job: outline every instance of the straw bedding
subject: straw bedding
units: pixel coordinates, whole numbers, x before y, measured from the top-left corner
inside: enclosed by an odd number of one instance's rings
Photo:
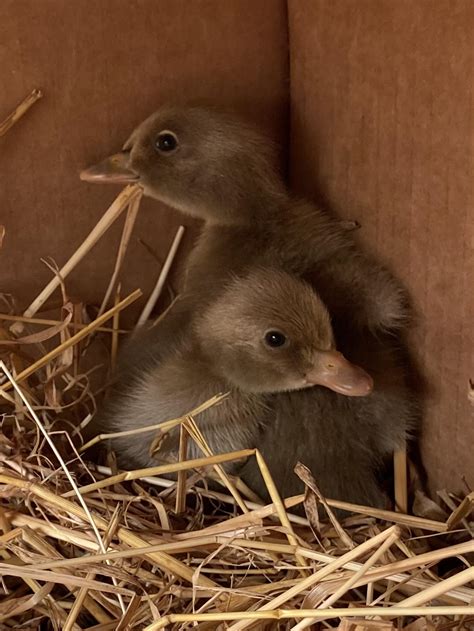
[[[177,482],[162,478],[170,466],[131,472],[118,472],[111,453],[105,466],[91,462],[81,436],[105,390],[121,339],[120,314],[141,295],[139,291],[120,297],[120,275],[142,192],[135,186],[124,190],[61,271],[52,267],[52,281],[22,315],[18,314],[11,296],[2,296],[0,323],[0,388],[1,398],[0,467],[0,629],[116,630],[137,629],[270,629],[337,628],[343,631],[394,630],[418,631],[474,629],[473,494],[468,488],[464,497],[440,492],[437,504],[419,492],[414,507],[418,516],[347,505],[322,497],[309,471],[301,464],[296,471],[307,485],[307,494],[282,501],[258,450],[212,455],[199,428],[199,412],[208,405],[219,405],[220,395],[182,418],[157,426],[156,441],[174,425],[181,425],[181,460],[173,465],[178,474]],[[114,269],[97,317],[88,320],[83,305],[72,304],[68,298],[67,275],[122,212],[126,217]],[[274,503],[264,507],[242,483],[225,475],[220,465],[229,459],[256,458]],[[43,318],[44,305],[51,295],[62,297],[57,315]],[[186,461],[186,445],[191,439],[201,447],[202,459]],[[338,521],[333,508],[352,508],[352,516]],[[221,481],[222,491],[208,490],[206,481],[211,476]],[[292,508],[304,502],[308,519],[293,515]],[[164,268],[168,270],[180,241],[176,239]],[[166,280],[161,274],[152,300],[156,299]],[[0,125],[1,136],[13,125]],[[150,314],[154,304],[146,304],[145,313]],[[37,100],[36,91],[25,110]]]

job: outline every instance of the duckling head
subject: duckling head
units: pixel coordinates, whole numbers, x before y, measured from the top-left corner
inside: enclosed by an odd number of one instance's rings
[[[157,111],[137,127],[126,142],[122,151],[81,172],[81,179],[93,182],[107,182],[114,183],[137,182],[141,184],[146,194],[186,213],[212,222],[223,223],[236,223],[257,218],[277,201],[285,198],[285,190],[276,168],[276,151],[270,142],[251,127],[233,117],[210,108],[195,107],[179,108],[166,107]]]
[[[373,382],[370,376],[361,368],[352,364],[336,349],[328,311],[314,290],[305,282],[284,272],[267,269],[258,269],[244,277],[233,279],[226,287],[220,297],[197,318],[194,327],[202,351],[217,374],[239,389],[249,392],[270,393],[300,389],[315,386],[324,386],[338,393],[349,396],[366,396],[372,391]]]

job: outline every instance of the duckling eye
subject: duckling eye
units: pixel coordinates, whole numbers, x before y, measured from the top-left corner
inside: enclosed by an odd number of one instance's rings
[[[269,346],[273,348],[277,348],[282,346],[286,343],[287,339],[285,335],[279,331],[272,330],[265,333],[265,343]]]
[[[164,131],[159,134],[155,140],[155,147],[158,151],[163,152],[171,152],[175,150],[178,145],[178,141],[176,135],[168,131]]]

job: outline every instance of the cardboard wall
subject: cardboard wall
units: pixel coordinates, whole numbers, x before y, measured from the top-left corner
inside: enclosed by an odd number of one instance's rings
[[[12,292],[24,306],[45,284],[52,274],[40,261],[41,257],[53,257],[59,265],[74,251],[121,189],[81,183],[78,171],[119,149],[134,127],[163,103],[194,102],[218,104],[234,109],[263,127],[274,139],[284,142],[287,136],[288,68],[286,4],[285,0],[163,0],[73,0],[1,0],[0,11],[0,120],[34,87],[42,88],[45,96],[0,142],[0,222],[7,230],[0,260],[0,290]],[[146,292],[154,285],[160,266],[138,241],[141,237],[161,257],[165,257],[179,223],[193,223],[154,201],[146,200],[141,209],[127,263],[124,292],[140,287]],[[85,301],[100,301],[111,273],[120,231],[118,224],[82,263],[67,283],[70,291]],[[192,242],[192,234],[188,231],[181,259]]]
[[[325,199],[344,217],[358,219],[362,225],[359,238],[406,282],[414,298],[419,320],[413,340],[431,389],[424,430],[423,451],[433,488],[463,488],[462,474],[474,489],[474,409],[468,401],[469,378],[474,377],[472,316],[474,304],[473,259],[474,120],[472,90],[474,74],[474,3],[468,0],[300,0],[289,0],[289,25],[291,60],[291,166],[293,182],[300,192]]]
[[[301,192],[326,199],[341,215],[361,221],[360,240],[392,266],[410,288],[420,317],[413,340],[432,389],[425,425],[424,454],[434,488],[460,486],[463,473],[474,487],[474,418],[467,399],[468,379],[474,376],[473,349],[473,106],[474,4],[469,0],[288,0],[248,0],[74,0],[1,0],[0,13],[0,120],[34,87],[42,87],[46,96],[0,142],[0,222],[8,230],[0,257],[0,290],[13,292],[23,306],[37,294],[51,276],[39,258],[51,256],[61,265],[94,225],[119,190],[79,182],[79,169],[118,149],[133,127],[163,102],[200,101],[232,106],[285,144],[287,137],[287,105],[291,98],[291,168],[293,185]],[[179,223],[192,224],[163,206],[146,199],[141,210],[128,261],[124,292],[139,286],[149,292],[160,266],[137,241],[141,238],[163,258]],[[115,227],[70,278],[69,289],[83,300],[99,302],[111,272],[121,227]],[[192,230],[181,253],[181,261],[192,241]]]

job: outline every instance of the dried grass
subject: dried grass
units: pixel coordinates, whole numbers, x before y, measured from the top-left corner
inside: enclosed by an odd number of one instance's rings
[[[305,496],[282,499],[258,450],[213,455],[199,427],[199,414],[210,405],[217,405],[226,394],[217,396],[185,416],[157,425],[156,445],[169,428],[181,425],[179,462],[131,472],[122,472],[85,461],[89,445],[80,444],[77,428],[86,425],[95,409],[98,395],[82,366],[97,344],[108,343],[113,363],[119,340],[119,312],[139,296],[139,290],[120,300],[120,276],[141,193],[128,187],[102,221],[24,315],[2,314],[3,321],[21,325],[22,339],[17,339],[18,329],[0,328],[2,431],[0,435],[0,574],[1,578],[0,628],[78,630],[177,629],[293,629],[338,627],[341,631],[474,629],[474,543],[470,533],[474,496],[446,496],[452,513],[441,520],[352,505],[322,497],[310,472],[302,465],[296,470],[308,487],[307,505],[312,523],[290,510],[305,501]],[[114,294],[115,305],[88,324],[72,322],[69,307],[57,319],[33,318],[51,292],[63,286],[63,303],[68,305],[64,277],[117,216],[128,207],[128,214],[114,270],[102,304],[104,310]],[[255,456],[273,503],[264,507],[244,485],[224,472],[222,462]],[[187,444],[193,439],[204,454],[199,459],[187,460]],[[210,475],[222,483],[222,493],[209,489],[205,482]],[[348,508],[354,514],[340,521],[331,508]],[[95,336],[75,358],[69,351]],[[172,471],[179,472],[177,482],[159,477]],[[61,341],[48,351],[44,345],[59,337]]]
[[[33,89],[27,97],[0,123],[0,137],[4,136],[26,113],[43,95],[42,91],[38,89]]]

